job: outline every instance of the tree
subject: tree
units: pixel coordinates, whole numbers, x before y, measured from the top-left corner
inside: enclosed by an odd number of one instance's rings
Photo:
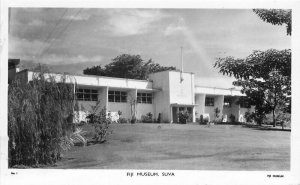
[[[291,35],[292,27],[291,14],[291,10],[275,9],[253,9],[253,10],[262,20],[272,24],[275,25],[279,25],[286,24],[287,34],[287,35]]]
[[[143,79],[143,80],[147,79],[149,74],[151,73],[169,70],[176,70],[176,68],[172,66],[170,67],[166,67],[158,65],[160,64],[155,63],[150,59],[146,62],[144,62],[140,55],[136,55],[122,54],[111,60],[113,61],[103,67],[100,65],[89,68],[84,69],[83,73],[86,74],[93,75],[106,76],[123,78],[138,79]]]
[[[242,93],[245,93],[253,105],[255,105],[257,113],[264,115],[270,113],[273,115],[273,126],[276,126],[276,115],[278,111],[286,111],[288,106],[287,102],[290,102],[291,92],[291,50],[280,50],[270,49],[266,51],[255,51],[245,59],[236,59],[232,57],[220,58],[215,62],[214,67],[219,69],[219,72],[229,76],[234,76],[237,80],[233,82],[233,85],[242,87]]]

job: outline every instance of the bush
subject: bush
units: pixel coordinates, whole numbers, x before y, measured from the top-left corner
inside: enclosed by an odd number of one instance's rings
[[[232,114],[230,114],[229,118],[231,123],[235,123],[236,121],[236,117]]]
[[[97,114],[95,114],[94,118],[94,122],[92,123],[94,127],[95,134],[93,138],[94,139],[98,142],[103,143],[101,142],[105,142],[109,133],[109,126],[112,122],[110,116],[107,116],[106,113],[106,109],[104,108]]]
[[[94,134],[95,132],[93,139],[97,140],[95,141],[101,143],[106,141],[107,137],[107,136],[109,133],[109,126],[112,122],[110,113],[107,114],[106,108],[104,108],[99,111],[98,111],[100,108],[100,101],[97,101],[96,105],[91,107],[92,109],[91,113],[87,116],[88,122],[92,124],[94,128]]]
[[[129,123],[128,119],[121,117],[120,117],[118,121],[118,123],[122,123],[120,124],[125,123]]]
[[[250,123],[248,122],[253,122],[255,119],[255,113],[245,112],[244,118],[246,119],[246,122]]]
[[[220,113],[221,111],[217,106],[214,110],[215,116],[215,118],[219,118],[220,117]]]
[[[8,88],[8,120],[9,152],[9,167],[12,167],[16,165],[22,165],[33,166],[43,164],[53,164],[60,158],[62,149],[61,145],[65,137],[66,137],[72,133],[74,128],[72,125],[73,117],[73,105],[74,102],[73,85],[65,84],[62,76],[61,83],[56,83],[53,76],[46,79],[43,73],[36,73],[31,82],[26,84],[20,83],[22,79],[17,79],[10,84]]]
[[[223,118],[221,117],[217,117],[219,118],[215,118],[212,122],[215,124],[221,124],[223,120]]]
[[[286,126],[290,125],[291,121],[291,114],[289,113],[285,113],[281,112],[277,115],[276,120],[276,122],[280,124],[282,127],[283,130]]]
[[[200,124],[205,124],[205,125],[209,122],[209,118],[208,117],[204,117],[201,113],[200,117],[199,122],[200,120]]]
[[[150,112],[145,115],[142,115],[141,118],[141,122],[144,123],[153,123],[153,114]]]
[[[190,114],[186,111],[180,111],[178,115],[179,119],[179,122],[183,124],[186,124],[190,116]]]
[[[158,117],[156,121],[158,123],[162,123],[163,121],[162,120],[162,116],[160,112],[158,115]]]

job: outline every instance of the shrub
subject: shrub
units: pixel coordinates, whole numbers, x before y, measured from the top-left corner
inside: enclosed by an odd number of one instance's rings
[[[200,118],[200,124],[205,124],[205,125],[209,122],[209,118],[208,117],[204,117],[201,113]]]
[[[92,109],[91,113],[87,116],[88,121],[93,125],[94,129],[94,134],[95,132],[93,139],[97,140],[95,141],[101,143],[106,141],[107,137],[107,136],[109,133],[109,125],[112,123],[110,111],[107,115],[107,113],[106,108],[102,108],[99,112],[98,110],[100,109],[100,101],[97,101],[96,105],[91,107]]]
[[[180,111],[178,115],[179,119],[179,122],[183,124],[186,124],[190,116],[190,114],[186,111]]]
[[[9,158],[9,166],[11,167],[15,165],[24,165],[31,166],[43,164],[53,164],[60,158],[62,149],[61,145],[65,137],[66,137],[72,133],[74,129],[72,125],[73,117],[74,96],[73,91],[74,86],[64,83],[64,78],[63,76],[60,83],[56,83],[54,77],[49,76],[45,77],[44,73],[36,73],[31,82],[25,84],[21,83],[21,79],[17,79],[10,84],[8,88],[8,114]]]
[[[291,115],[290,113],[286,113],[281,112],[277,115],[276,119],[276,122],[280,124],[282,127],[282,129],[288,125],[290,125],[291,121]]]
[[[153,114],[150,112],[145,115],[142,115],[141,118],[142,123],[152,123],[153,121]]]
[[[236,117],[232,114],[230,114],[229,118],[231,123],[235,123],[236,121]]]
[[[220,116],[220,112],[221,112],[219,108],[217,106],[214,110],[215,116],[215,118],[219,118]]]
[[[222,123],[223,119],[222,117],[217,117],[219,118],[215,118],[212,122],[215,124],[219,124]]]
[[[122,113],[119,109],[118,113],[119,117],[123,114]]]
[[[137,121],[136,117],[134,116],[133,115],[130,121],[131,124],[135,124]]]
[[[94,127],[95,134],[93,138],[94,139],[98,142],[103,143],[101,142],[105,142],[107,138],[106,138],[109,133],[109,126],[112,122],[110,116],[107,116],[106,113],[106,109],[104,108],[97,114],[95,114],[94,118],[94,122],[92,123]]]
[[[255,113],[251,113],[247,111],[246,113],[245,111],[244,118],[246,119],[246,123],[247,122],[250,123],[248,122],[253,122],[255,118]]]
[[[121,117],[120,117],[118,121],[118,123],[122,123],[120,124],[124,123],[128,123],[128,119]]]
[[[158,117],[156,121],[158,123],[162,123],[162,116],[160,112],[158,115]]]

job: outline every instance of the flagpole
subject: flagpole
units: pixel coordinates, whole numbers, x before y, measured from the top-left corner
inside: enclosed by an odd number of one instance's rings
[[[181,48],[181,65],[180,78],[180,82],[184,81],[183,80],[183,75],[182,77],[183,69],[183,46],[179,47]]]

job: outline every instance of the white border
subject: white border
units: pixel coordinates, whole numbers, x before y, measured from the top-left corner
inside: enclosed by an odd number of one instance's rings
[[[211,1],[169,0],[164,1],[160,0],[145,1],[131,0],[63,0],[5,0],[0,3],[1,13],[1,41],[0,45],[1,55],[0,71],[1,96],[0,103],[1,107],[0,111],[1,121],[0,134],[1,132],[1,166],[0,170],[1,174],[0,180],[0,184],[39,184],[119,184],[163,184],[300,184],[300,143],[300,119],[297,111],[300,111],[300,103],[299,99],[300,91],[299,77],[300,61],[299,53],[300,49],[300,10],[300,1],[296,0],[290,1],[278,0],[258,1],[260,0],[244,1],[227,1],[215,0]],[[262,171],[192,171],[175,170],[176,177],[126,177],[126,171],[135,172],[138,170],[61,170],[29,169],[25,170],[17,169],[7,169],[7,95],[7,63],[8,45],[7,41],[8,35],[8,7],[58,7],[109,8],[225,8],[229,9],[268,8],[281,8],[292,9],[293,16],[292,43],[292,93],[293,97],[292,106],[291,160],[291,171],[278,172]],[[285,178],[267,178],[267,174],[283,174]],[[12,176],[11,172],[18,173]],[[155,170],[156,173],[162,170]]]

